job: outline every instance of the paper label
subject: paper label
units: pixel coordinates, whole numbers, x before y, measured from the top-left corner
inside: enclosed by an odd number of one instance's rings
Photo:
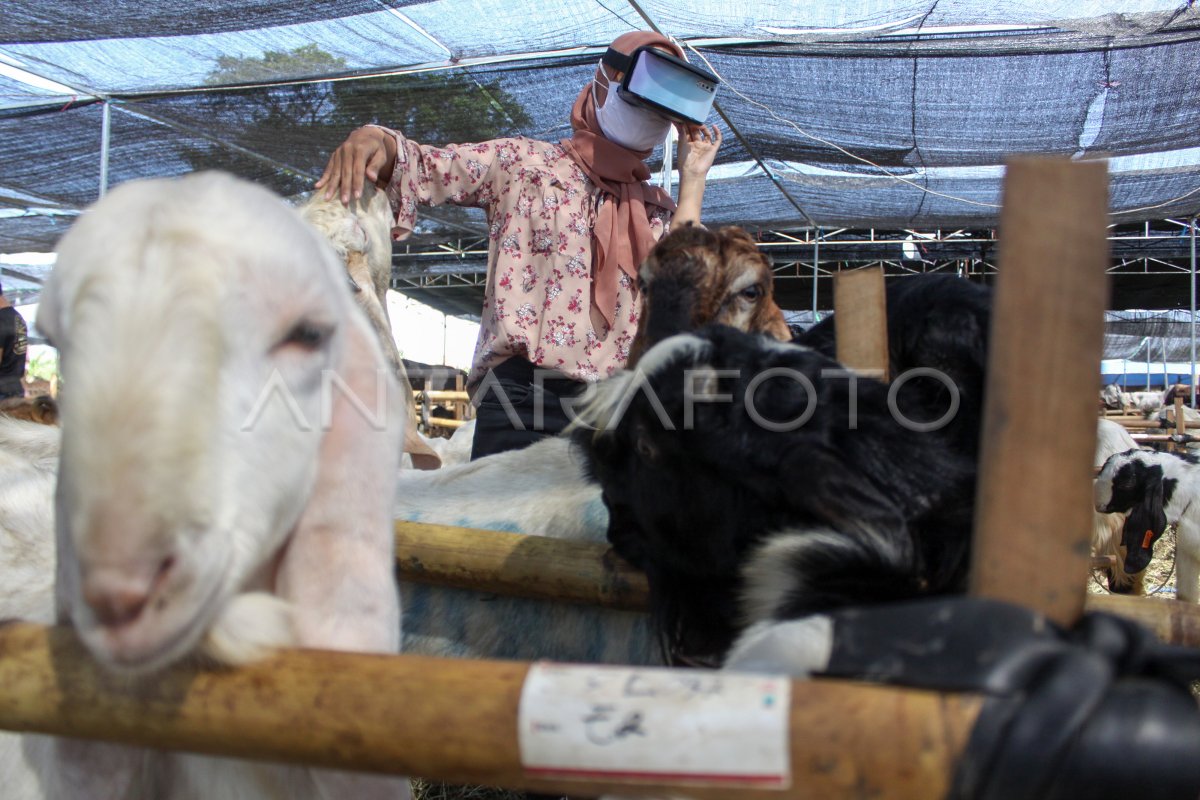
[[[658,781],[695,785],[746,786],[783,789],[790,785],[789,737],[790,679],[782,676],[681,669],[586,666],[539,663],[532,666],[523,686],[519,712],[519,740],[522,765],[533,776],[584,779]]]

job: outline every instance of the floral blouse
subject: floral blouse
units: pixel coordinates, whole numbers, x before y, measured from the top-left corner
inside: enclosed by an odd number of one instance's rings
[[[476,386],[489,369],[512,356],[522,356],[540,368],[553,369],[577,380],[596,381],[625,366],[640,314],[634,281],[622,274],[611,328],[592,301],[592,232],[598,207],[605,197],[559,145],[520,137],[441,147],[424,146],[405,139],[400,132],[384,128],[397,138],[397,161],[387,193],[395,216],[394,239],[405,239],[414,229],[418,205],[452,204],[484,208],[489,224],[488,272],[480,329],[467,385]],[[659,239],[669,227],[669,212],[651,205],[651,229]]]

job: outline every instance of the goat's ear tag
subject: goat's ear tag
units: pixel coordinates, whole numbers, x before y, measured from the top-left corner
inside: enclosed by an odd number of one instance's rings
[[[1149,549],[1151,546],[1153,538],[1153,530],[1148,529],[1145,533],[1143,542],[1142,549]]]

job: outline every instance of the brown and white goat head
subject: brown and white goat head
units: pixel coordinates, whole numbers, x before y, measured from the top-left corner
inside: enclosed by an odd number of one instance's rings
[[[385,355],[401,384],[410,421],[403,446],[417,469],[435,469],[441,466],[440,456],[417,433],[415,407],[410,384],[401,355],[393,337],[386,299],[391,277],[392,244],[391,239],[392,215],[386,195],[372,184],[366,183],[362,196],[346,206],[338,198],[326,199],[321,192],[315,192],[299,209],[301,216],[327,239],[345,266],[356,304],[362,309],[379,339]]]
[[[773,277],[770,260],[743,229],[731,225],[712,230],[699,226],[689,225],[671,232],[658,243],[639,270],[642,305],[641,321],[630,350],[628,366],[632,367],[648,348],[674,334],[695,329],[709,323],[720,323],[747,332],[764,333],[782,341],[790,340],[791,335],[781,311],[773,297]]]

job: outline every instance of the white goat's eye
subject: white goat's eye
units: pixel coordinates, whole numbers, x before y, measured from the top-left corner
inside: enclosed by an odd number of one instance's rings
[[[306,320],[302,320],[295,325],[285,336],[280,343],[280,346],[294,346],[309,350],[316,350],[326,343],[333,329],[332,325],[320,324]]]

